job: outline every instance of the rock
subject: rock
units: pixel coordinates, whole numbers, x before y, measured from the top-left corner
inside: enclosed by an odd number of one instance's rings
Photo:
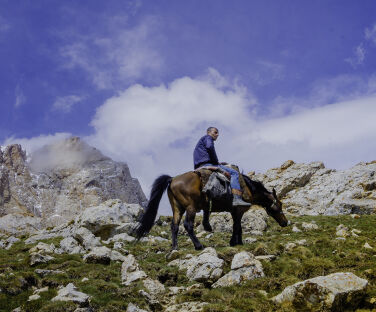
[[[143,279],[143,284],[146,289],[151,296],[155,298],[156,297],[161,294],[165,292],[165,288],[164,285],[159,282],[159,281],[148,278],[144,280]]]
[[[101,247],[94,247],[91,252],[85,255],[84,254],[83,260],[88,263],[98,263],[107,265],[110,264],[111,260],[111,249],[103,246]]]
[[[36,294],[29,296],[28,301],[32,301],[37,300],[40,298],[40,295]]]
[[[14,309],[13,308],[12,312],[22,312],[22,308],[20,307],[18,307]]]
[[[168,264],[170,266],[176,265],[179,266],[179,270],[187,270],[187,276],[189,280],[200,281],[216,281],[222,274],[223,270],[224,260],[218,258],[217,254],[214,248],[208,247],[203,250],[198,256],[193,256],[188,254],[184,260],[177,259],[173,261]]]
[[[37,288],[34,292],[34,294],[39,294],[43,292],[45,292],[49,290],[49,287],[48,286],[38,289]]]
[[[257,238],[249,237],[247,237],[243,239],[243,242],[249,244],[255,243],[257,240]]]
[[[172,250],[168,253],[167,253],[165,257],[167,259],[165,260],[169,260],[171,261],[176,259],[179,258],[179,251],[174,249],[175,250]]]
[[[127,308],[126,312],[148,312],[148,311],[138,308],[137,306],[131,303],[129,303],[127,307]]]
[[[29,262],[30,266],[33,266],[38,264],[45,263],[49,262],[55,259],[54,257],[48,255],[44,255],[37,253],[31,253],[30,256]]]
[[[75,287],[73,283],[69,283],[66,287],[61,288],[58,292],[57,296],[51,299],[51,301],[70,301],[83,305],[88,304],[89,300],[89,296],[79,291],[78,291],[77,287]]]
[[[294,249],[295,249],[297,245],[295,244],[297,243],[290,242],[285,245],[285,250],[286,252],[290,252]]]
[[[108,240],[104,242],[107,244],[113,242],[117,242],[122,241],[127,242],[131,242],[135,241],[135,238],[131,236],[126,233],[120,233],[115,235],[111,238]]]
[[[149,235],[149,236],[141,238],[140,241],[143,242],[155,243],[159,242],[163,242],[168,241],[167,239],[157,236],[153,236]]]
[[[312,230],[316,230],[320,228],[317,226],[318,225],[312,222],[312,223],[303,222],[301,226],[302,226],[303,230],[308,231]]]
[[[268,170],[265,174],[258,174],[253,177],[263,182],[268,189],[275,187],[278,195],[282,201],[285,209],[290,213],[300,215],[328,215],[353,214],[355,218],[361,214],[369,214],[373,212],[376,202],[376,180],[374,174],[376,170],[376,162],[364,163],[360,163],[350,169],[337,171],[330,169],[326,169],[321,162],[306,164],[294,164],[285,169],[283,165],[282,167]]]
[[[273,298],[273,302],[280,304],[284,302],[291,302],[296,308],[308,310],[323,311],[340,311],[344,309],[355,309],[364,296],[368,281],[360,278],[352,273],[335,273],[325,276],[321,276],[306,280],[287,287],[282,293]]]
[[[0,218],[0,231],[8,234],[17,235],[21,235],[30,233],[34,233],[38,231],[43,227],[42,223],[41,218],[29,215],[25,215],[18,213],[10,213],[6,215],[1,217]]]
[[[351,231],[351,235],[354,237],[358,237],[361,232],[360,230],[356,229],[352,229]]]
[[[83,245],[86,250],[90,250],[96,247],[101,247],[102,245],[99,238],[97,237],[91,232],[87,229],[83,227],[80,227],[74,231],[73,236],[81,245]]]
[[[133,282],[147,277],[146,273],[144,271],[140,270],[138,263],[137,263],[135,258],[133,255],[129,254],[123,262],[121,272],[122,284],[128,286]]]
[[[294,225],[292,229],[292,232],[298,233],[302,231],[295,225]]]
[[[231,271],[226,274],[222,277],[216,282],[212,286],[213,288],[224,287],[230,286],[242,283],[244,281],[245,281],[265,276],[264,275],[262,265],[260,261],[256,260],[253,254],[245,251],[238,253],[234,256],[231,265]]]
[[[274,260],[275,258],[276,260],[276,255],[262,255],[258,256],[255,256],[255,259],[261,261],[267,261],[269,262]]]
[[[169,306],[165,309],[165,312],[201,312],[208,303],[204,302],[199,302],[191,301],[189,302],[182,303],[178,304],[174,304]]]
[[[77,218],[77,223],[91,231],[94,235],[99,236],[103,239],[106,239],[116,234],[115,229],[125,223],[131,225],[129,228],[129,234],[136,224],[135,222],[144,209],[139,204],[126,204],[116,199],[112,199],[102,203],[98,206],[88,208],[81,213]]]
[[[116,162],[105,156],[96,149],[88,145],[77,137],[73,137],[46,146],[32,153],[28,160],[21,146],[16,144],[10,145],[6,148],[0,160],[0,231],[17,234],[31,233],[46,227],[58,225],[73,219],[82,211],[89,207],[96,206],[105,201],[113,198],[117,198],[127,203],[144,205],[147,200],[137,180],[131,176],[128,166],[124,163]]]
[[[54,253],[55,249],[55,247],[53,243],[52,243],[49,245],[45,243],[41,242],[39,242],[39,243],[28,251],[31,253],[40,253],[49,254]]]
[[[368,249],[373,249],[368,243],[367,241],[363,246],[363,248]]]
[[[253,177],[255,179],[263,182],[266,187],[271,190],[275,188],[279,197],[284,197],[288,193],[295,189],[301,188],[307,185],[313,175],[319,170],[324,168],[324,164],[321,162],[315,162],[308,164],[297,164],[292,161],[287,161],[279,168],[270,169],[264,174],[258,174]]]
[[[39,269],[35,269],[34,272],[42,277],[44,277],[48,275],[62,274],[65,272],[60,270],[55,270]]]
[[[83,277],[81,281],[84,282],[88,281],[90,280],[86,277],[84,277],[84,279]]]
[[[112,250],[111,253],[110,257],[112,261],[119,261],[124,262],[126,259],[126,257],[119,252],[115,250]]]
[[[342,224],[341,224],[337,226],[336,231],[336,236],[339,237],[347,237],[351,234],[348,233],[348,228]]]
[[[63,252],[71,254],[80,254],[84,253],[84,250],[79,244],[73,237],[67,237],[60,241],[60,247],[63,251]]]

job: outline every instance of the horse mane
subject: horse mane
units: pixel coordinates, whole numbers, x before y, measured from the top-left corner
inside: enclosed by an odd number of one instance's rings
[[[262,182],[253,180],[248,176],[244,174],[242,174],[243,177],[247,186],[251,189],[252,194],[262,192],[270,193],[265,187]]]

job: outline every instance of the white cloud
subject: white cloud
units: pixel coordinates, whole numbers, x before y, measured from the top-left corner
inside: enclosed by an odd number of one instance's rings
[[[354,50],[354,56],[350,58],[345,59],[345,61],[349,63],[353,68],[355,68],[360,65],[364,63],[366,52],[363,43],[360,43]]]
[[[373,78],[368,81],[361,80],[366,86],[357,92],[353,90],[350,101],[337,96],[334,103],[321,106],[307,107],[302,111],[290,112],[288,116],[272,117],[261,119],[251,112],[256,101],[244,88],[233,84],[212,69],[208,75],[197,79],[186,77],[174,80],[170,84],[153,87],[134,85],[108,100],[98,109],[92,122],[95,132],[85,139],[110,157],[127,162],[130,167],[133,176],[139,178],[145,193],[149,193],[151,184],[159,174],[177,175],[193,168],[192,152],[197,141],[204,134],[207,127],[213,125],[219,127],[220,135],[216,143],[216,148],[220,161],[226,161],[238,164],[246,172],[253,170],[262,171],[281,164],[288,159],[300,162],[307,162],[321,160],[330,168],[347,168],[361,161],[369,161],[376,158],[376,124],[373,119],[376,114],[376,94],[369,91],[375,83]],[[161,213],[170,214],[170,209],[165,199],[161,208]],[[47,138],[38,138],[23,142],[35,146],[37,142]],[[330,92],[328,84],[327,94],[336,94]]]
[[[25,103],[26,99],[25,95],[24,95],[23,91],[18,84],[15,89],[15,102],[14,107],[17,108],[21,106],[21,105]]]
[[[69,113],[71,110],[74,104],[75,104],[83,100],[83,97],[82,97],[75,95],[70,95],[68,96],[58,97],[53,104],[52,109],[60,111],[64,113]]]
[[[21,138],[11,137],[6,139],[1,145],[5,146],[11,144],[21,144],[21,145],[28,153],[32,153],[37,150],[46,145],[57,141],[62,140],[71,136],[71,134],[69,133],[56,133],[53,135],[41,135],[36,137],[28,138]]]
[[[368,41],[369,40],[375,44],[376,44],[376,24],[375,24],[370,28],[366,28],[365,31],[365,37]]]
[[[67,68],[73,68],[78,67],[86,71],[91,78],[94,84],[100,89],[109,89],[114,88],[118,85],[124,85],[124,82],[132,82],[136,79],[141,77],[145,78],[160,70],[163,66],[163,58],[159,53],[157,48],[160,38],[158,34],[159,23],[157,19],[152,17],[148,17],[135,27],[129,28],[116,24],[117,19],[108,22],[108,36],[97,37],[92,35],[80,36],[75,40],[61,49],[61,54],[64,59],[64,66]],[[125,23],[123,18],[120,22]]]

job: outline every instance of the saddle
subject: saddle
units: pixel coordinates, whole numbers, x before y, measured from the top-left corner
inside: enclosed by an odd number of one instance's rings
[[[201,180],[202,186],[202,192],[206,195],[210,205],[214,208],[218,206],[224,208],[232,209],[232,201],[233,197],[230,184],[230,175],[226,172],[217,167],[206,166],[206,167],[197,168],[194,172],[199,175]],[[242,174],[239,174],[239,182],[242,189],[244,190],[243,197],[246,200],[250,200],[253,196],[245,186],[245,182]],[[238,166],[231,165],[231,167],[239,172]]]

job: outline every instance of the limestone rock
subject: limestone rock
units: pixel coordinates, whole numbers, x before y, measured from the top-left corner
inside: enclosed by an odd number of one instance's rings
[[[313,230],[317,230],[319,228],[318,225],[312,222],[312,223],[303,222],[301,226],[302,226],[303,230],[308,231]]]
[[[50,275],[59,274],[63,274],[64,272],[60,270],[55,270],[39,269],[35,269],[35,271],[34,272],[42,277],[44,277]]]
[[[124,261],[122,265],[121,272],[122,284],[128,286],[133,282],[147,277],[146,273],[144,271],[140,270],[138,263],[137,263],[135,258],[133,255],[129,254]]]
[[[57,296],[51,299],[51,301],[71,301],[75,303],[81,304],[83,305],[88,304],[89,300],[89,296],[79,291],[78,291],[77,287],[75,287],[73,283],[70,283],[66,286],[59,290]]]
[[[165,288],[164,285],[159,282],[159,281],[148,278],[144,280],[143,279],[143,284],[146,289],[151,296],[154,297],[155,297],[165,292]]]
[[[348,228],[342,224],[341,224],[336,227],[336,236],[339,237],[348,237],[350,235],[348,231]]]
[[[35,253],[33,252],[48,254],[54,253],[55,249],[54,243],[53,245],[52,242],[49,246],[48,244],[41,242],[39,242],[39,243],[28,251],[31,253]]]
[[[103,246],[101,247],[94,247],[91,252],[85,255],[84,254],[83,260],[88,263],[99,263],[108,265],[110,263],[111,259],[111,249]]]
[[[58,225],[73,219],[88,207],[97,206],[104,201],[115,198],[130,204],[139,204],[144,205],[147,201],[138,181],[130,175],[129,167],[124,163],[116,162],[107,157],[103,156],[101,152],[76,137],[72,137],[46,146],[34,152],[28,157],[20,145],[14,144],[6,147],[0,158],[0,231],[17,234],[29,233],[39,229]],[[1,218],[8,215],[12,215],[5,220]]]
[[[208,303],[204,302],[198,302],[190,301],[192,302],[187,302],[168,306],[165,310],[165,312],[201,312]]]
[[[325,168],[321,162],[306,164],[292,164],[287,167],[283,165],[279,168],[270,169],[265,174],[257,174],[251,178],[262,181],[268,189],[276,188],[278,196],[282,199],[284,209],[293,214],[302,215],[313,215],[366,214],[373,213],[376,205],[376,162],[364,163],[360,163],[350,169],[344,170],[334,170]]]
[[[264,275],[262,265],[260,261],[256,260],[253,254],[245,251],[235,254],[231,264],[231,271],[226,274],[222,277],[215,283],[211,286],[214,288],[231,286],[234,285],[239,284],[245,281],[265,276]]]
[[[30,266],[33,266],[38,264],[45,263],[49,262],[55,259],[54,257],[47,255],[43,255],[39,253],[32,253],[30,254],[30,258],[29,260]]]
[[[352,273],[334,273],[329,275],[317,277],[286,287],[283,292],[272,299],[279,304],[285,302],[290,302],[299,309],[327,311],[340,311],[344,309],[355,309],[364,295],[368,281],[360,278]]]
[[[63,252],[71,254],[79,254],[84,253],[84,251],[83,249],[76,240],[72,237],[65,237],[60,243],[60,247],[63,251]]]
[[[170,266],[177,265],[181,271],[187,269],[187,276],[190,280],[199,281],[216,281],[222,274],[223,270],[224,260],[218,258],[217,254],[214,248],[208,247],[203,250],[198,256],[193,256],[188,254],[184,260],[177,259],[173,261],[168,264]]]
[[[127,308],[126,312],[149,312],[143,309],[141,309],[135,305],[131,303],[129,303],[127,307]]]
[[[97,206],[88,208],[81,213],[77,220],[78,223],[91,231],[94,235],[99,236],[105,239],[114,235],[114,229],[125,223],[130,223],[136,225],[136,221],[139,215],[142,213],[143,209],[140,205],[134,204],[126,204],[119,200],[111,199]],[[132,226],[128,229],[131,230]]]

